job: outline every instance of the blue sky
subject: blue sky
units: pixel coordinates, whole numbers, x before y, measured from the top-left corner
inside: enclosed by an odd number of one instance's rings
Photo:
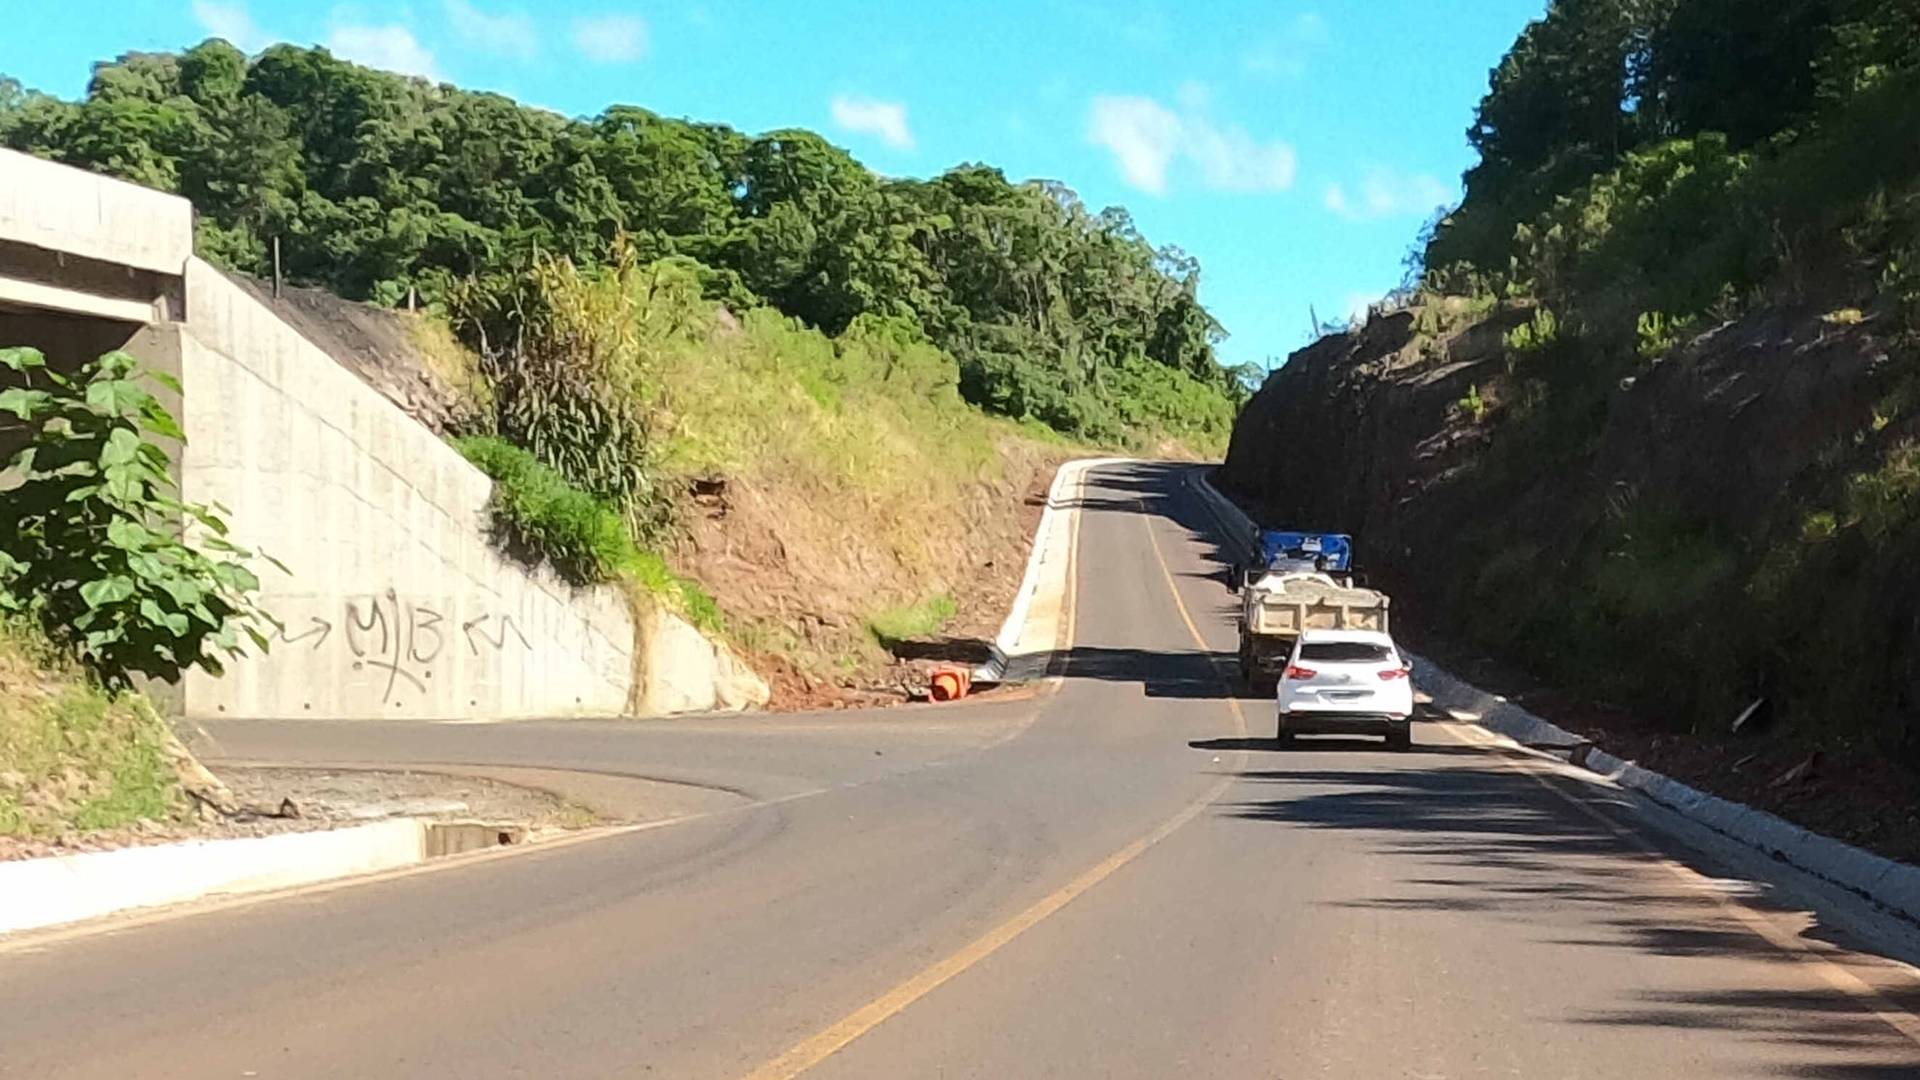
[[[568,114],[592,114],[613,103],[635,103],[669,115],[724,122],[750,132],[799,125],[824,132],[883,174],[926,176],[968,160],[1000,165],[1011,177],[1061,179],[1095,208],[1122,203],[1154,243],[1179,245],[1202,260],[1204,300],[1233,334],[1221,351],[1232,364],[1282,358],[1306,340],[1310,306],[1324,319],[1341,315],[1398,284],[1402,259],[1424,217],[1457,195],[1459,174],[1474,160],[1463,134],[1493,64],[1547,0],[1207,0],[1056,0],[890,3],[831,0],[537,3],[533,0],[411,0],[407,3],[303,3],[292,0],[15,0],[0,69],[30,86],[72,98],[83,92],[91,63],[131,50],[176,49],[217,33],[252,52],[275,40],[323,44],[356,61],[497,91]]]

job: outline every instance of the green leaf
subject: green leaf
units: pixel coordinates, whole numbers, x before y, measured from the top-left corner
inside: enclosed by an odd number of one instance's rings
[[[178,378],[166,372],[158,371],[148,371],[148,376],[172,392],[177,395],[184,394],[183,384]]]
[[[86,401],[89,406],[110,416],[119,417],[131,417],[139,415],[147,405],[154,400],[149,392],[130,379],[108,379],[91,382],[87,388]]]
[[[111,577],[87,582],[79,589],[81,598],[89,608],[96,609],[108,604],[120,603],[131,597],[134,592],[134,583],[125,576],[116,575]]]
[[[148,546],[152,538],[152,534],[142,526],[126,518],[116,518],[108,523],[106,534],[109,543],[117,547],[131,551],[137,551]]]
[[[93,365],[97,372],[115,377],[123,377],[131,374],[138,369],[138,360],[130,354],[122,350],[116,350],[100,356]]]
[[[163,625],[177,636],[184,636],[190,629],[188,619],[184,614],[163,611],[153,599],[141,599],[139,606],[139,611],[142,617],[152,623]]]
[[[144,413],[142,425],[143,429],[154,434],[184,442],[186,437],[184,431],[176,420],[169,413],[156,407]]]
[[[29,347],[11,347],[9,348],[0,348],[0,364],[17,371],[24,372],[29,369],[44,368],[46,363],[44,354],[40,350]]]
[[[160,586],[180,607],[189,607],[199,604],[204,596],[204,592],[197,583],[189,579],[180,577],[172,577],[160,581]]]
[[[135,461],[141,446],[141,442],[136,433],[128,428],[115,428],[109,435],[106,443],[99,455],[98,462],[103,467],[131,464]]]
[[[22,420],[30,420],[49,406],[52,401],[52,396],[48,391],[15,387],[0,391],[0,411],[10,412]]]
[[[245,631],[247,635],[263,653],[270,651],[270,642],[268,638],[250,625]]]
[[[130,504],[138,500],[145,494],[145,485],[141,482],[139,470],[127,465],[117,465],[104,469],[105,491],[111,497]]]

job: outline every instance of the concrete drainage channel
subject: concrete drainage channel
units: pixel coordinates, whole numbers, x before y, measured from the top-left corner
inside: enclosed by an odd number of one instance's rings
[[[469,822],[426,822],[423,840],[424,858],[431,859],[517,845],[528,840],[529,830],[523,825],[498,825]]]

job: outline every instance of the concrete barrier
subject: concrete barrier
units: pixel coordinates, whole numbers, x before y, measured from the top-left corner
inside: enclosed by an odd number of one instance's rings
[[[1032,679],[1044,675],[1053,653],[1072,644],[1062,640],[1064,614],[1070,601],[1071,573],[1080,507],[1087,475],[1093,468],[1130,461],[1120,457],[1070,460],[1058,469],[1048,491],[1047,503],[1038,522],[1021,586],[991,647],[991,658],[973,672],[973,681],[986,684]]]
[[[273,890],[411,865],[428,857],[428,823],[415,819],[400,819],[328,831],[291,833],[267,837],[204,840],[0,863],[0,934],[70,923],[130,909],[171,904],[225,894]]]

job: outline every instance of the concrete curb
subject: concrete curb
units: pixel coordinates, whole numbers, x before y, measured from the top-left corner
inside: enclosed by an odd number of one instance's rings
[[[1021,681],[1044,676],[1047,659],[1057,647],[1059,608],[1067,587],[1079,509],[1076,501],[1084,491],[1086,474],[1094,468],[1133,460],[1122,458],[1087,458],[1062,463],[1048,489],[1047,504],[1038,523],[1022,583],[991,648],[991,658],[976,669],[972,678],[978,683]]]
[[[1767,812],[1714,796],[1594,747],[1575,762],[1599,778],[1635,792],[1722,835],[1857,894],[1910,921],[1920,922],[1920,868],[1900,863],[1803,828]],[[1418,686],[1431,696],[1434,705],[1524,746],[1570,750],[1591,746],[1589,741],[1463,680],[1424,658],[1408,652]],[[1252,535],[1255,525],[1241,509],[1215,488],[1204,475],[1196,474],[1192,481],[1231,542],[1245,547],[1238,538]]]
[[[431,823],[418,818],[403,818],[332,830],[290,833],[264,837],[200,840],[0,863],[0,934],[66,924],[126,910],[184,902],[213,896],[273,890],[408,866],[425,861],[433,852]]]

